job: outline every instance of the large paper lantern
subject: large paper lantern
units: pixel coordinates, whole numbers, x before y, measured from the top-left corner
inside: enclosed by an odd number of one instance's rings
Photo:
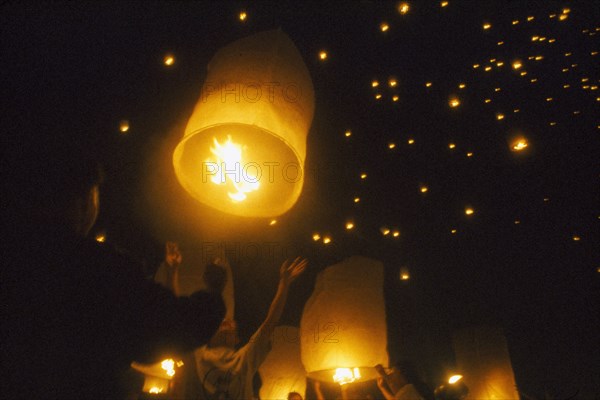
[[[377,375],[374,366],[378,364],[388,365],[386,320],[383,287],[384,268],[381,262],[363,257],[353,256],[322,271],[317,278],[315,289],[305,306],[301,320],[301,351],[302,361],[309,377],[317,380],[343,384],[361,380],[375,379]]]
[[[458,370],[463,375],[463,379],[470,391],[466,399],[489,400],[518,400],[519,396],[516,388],[516,384],[505,337],[500,328],[488,326],[479,326],[463,329],[454,334],[453,343]]]
[[[200,97],[185,129],[184,136],[174,151],[173,160],[176,175],[180,183],[191,196],[203,203],[230,214],[253,217],[268,217],[283,214],[293,206],[301,193],[304,179],[304,165],[306,154],[306,138],[314,113],[314,90],[308,70],[298,50],[289,37],[280,30],[259,33],[237,41],[219,50],[210,62]]]
[[[293,392],[300,393],[303,397],[306,389],[306,373],[302,364],[300,356],[300,332],[297,327],[289,326],[279,326],[274,329],[272,341],[272,348],[265,360],[259,368],[262,384],[260,391],[260,399],[286,400],[288,393]]]

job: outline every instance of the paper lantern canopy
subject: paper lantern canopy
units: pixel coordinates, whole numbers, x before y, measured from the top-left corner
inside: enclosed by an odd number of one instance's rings
[[[319,274],[313,293],[306,303],[301,320],[301,351],[302,361],[310,378],[326,382],[335,382],[342,384],[363,380],[375,379],[377,375],[374,366],[378,364],[388,365],[387,342],[387,332],[383,291],[383,264],[375,260],[355,256],[327,268]]]
[[[302,191],[306,153],[306,140],[314,112],[314,90],[309,73],[299,51],[287,35],[280,30],[259,33],[239,40],[219,50],[208,65],[208,72],[198,101],[185,129],[184,136],[174,151],[173,160],[176,175],[183,188],[195,199],[221,211],[236,215],[252,217],[270,217],[283,214],[295,204]]]

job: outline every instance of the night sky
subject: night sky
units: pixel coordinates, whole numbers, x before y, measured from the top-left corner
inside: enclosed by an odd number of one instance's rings
[[[180,241],[191,280],[195,262],[202,262],[216,246],[223,243],[235,274],[237,318],[246,337],[260,324],[276,287],[277,267],[284,258],[302,254],[311,260],[311,268],[295,287],[284,316],[284,323],[297,324],[318,270],[355,253],[383,260],[386,266],[386,289],[391,360],[411,358],[431,381],[438,383],[454,363],[450,340],[455,329],[481,324],[497,324],[505,330],[518,384],[528,393],[550,392],[562,398],[579,391],[582,396],[599,395],[598,296],[600,273],[599,145],[600,121],[600,7],[595,1],[535,1],[451,2],[409,2],[409,11],[401,14],[398,2],[359,1],[326,5],[315,2],[244,3],[238,2],[3,2],[0,8],[3,96],[3,139],[14,145],[42,137],[84,141],[98,154],[106,170],[100,217],[93,232],[145,262],[150,275],[161,260],[162,243],[168,239]],[[316,100],[315,116],[308,136],[304,191],[295,207],[275,220],[232,217],[210,209],[189,197],[175,179],[171,157],[200,93],[208,62],[219,48],[247,35],[280,27],[298,47],[312,76]],[[528,145],[520,152],[512,149],[518,136]],[[399,269],[410,272],[409,280],[399,280]],[[121,133],[121,121],[127,121],[129,129]],[[173,56],[173,65],[164,64],[167,55]]]

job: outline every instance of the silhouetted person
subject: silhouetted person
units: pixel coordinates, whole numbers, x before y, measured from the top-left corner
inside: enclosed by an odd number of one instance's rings
[[[272,330],[279,321],[287,299],[290,285],[305,269],[308,261],[298,258],[291,262],[285,261],[280,268],[280,276],[278,288],[265,319],[258,329],[252,336],[248,343],[236,350],[239,341],[237,323],[232,320],[224,321],[217,332],[211,339],[208,345],[203,346],[195,351],[197,372],[202,386],[200,400],[225,399],[234,399],[245,400],[254,398],[253,387],[253,378],[259,367],[265,359],[271,347]]]
[[[164,355],[186,351],[206,343],[214,333],[224,317],[224,304],[220,293],[198,292],[188,297],[176,297],[169,290],[144,278],[140,265],[109,247],[86,237],[98,215],[101,174],[97,164],[85,158],[80,148],[73,150],[61,143],[54,148],[43,145],[32,149],[25,160],[14,156],[10,165],[14,175],[3,176],[3,195],[9,198],[3,212],[3,224],[10,223],[12,230],[4,239],[5,251],[2,273],[3,313],[3,364],[1,397],[13,399],[120,399],[125,394],[120,380],[132,361],[151,362],[159,361]]]

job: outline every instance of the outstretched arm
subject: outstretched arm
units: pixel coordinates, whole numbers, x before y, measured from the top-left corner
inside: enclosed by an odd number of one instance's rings
[[[272,329],[279,321],[286,303],[290,285],[305,269],[307,265],[307,260],[298,257],[290,263],[286,260],[280,267],[280,277],[277,292],[272,302],[266,318],[260,328],[261,329]]]
[[[168,275],[167,283],[167,288],[171,290],[176,296],[180,296],[179,281],[179,268],[181,264],[182,260],[182,256],[180,251],[176,242],[166,242],[165,251],[166,249],[165,258],[165,263],[167,267]]]

